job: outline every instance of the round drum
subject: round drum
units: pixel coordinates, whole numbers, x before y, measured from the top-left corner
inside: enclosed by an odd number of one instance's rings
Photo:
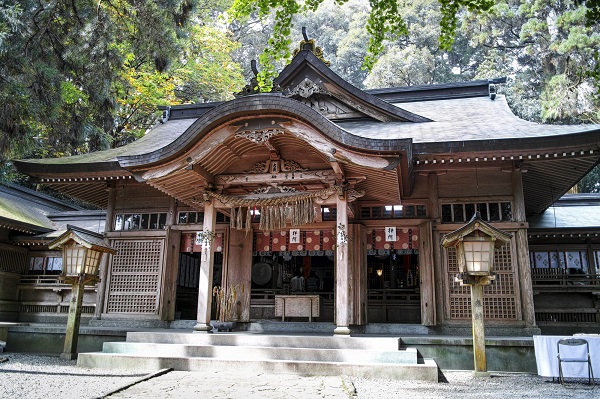
[[[270,281],[272,273],[271,265],[265,262],[261,262],[253,265],[252,270],[252,280],[255,284],[260,285],[266,284]]]

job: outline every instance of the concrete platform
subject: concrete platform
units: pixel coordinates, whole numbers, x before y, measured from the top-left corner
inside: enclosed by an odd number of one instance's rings
[[[244,332],[210,334],[193,332],[194,321],[182,320],[173,322],[166,328],[159,328],[153,323],[133,323],[125,325],[106,320],[95,325],[81,325],[78,348],[79,353],[102,352],[104,344],[110,342],[123,342],[127,339],[132,342],[170,343],[161,340],[157,334],[151,341],[144,334],[150,333],[171,334],[176,333],[178,342],[169,342],[185,345],[216,345],[228,335],[234,334],[238,342],[247,345],[247,335],[267,336],[274,335],[278,336],[295,335],[298,342],[315,337],[328,337],[331,342],[335,342],[338,348],[344,348],[352,343],[354,338],[368,337],[393,339],[393,351],[401,347],[413,348],[417,350],[418,362],[426,363],[424,359],[433,359],[441,370],[473,370],[473,353],[470,332],[454,329],[448,331],[456,334],[434,334],[437,330],[417,325],[393,325],[373,324],[363,328],[353,328],[349,337],[333,337],[333,323],[284,323],[273,321],[263,321],[247,325]],[[532,336],[519,335],[517,331],[502,331],[513,335],[495,336],[492,331],[486,331],[486,347],[488,370],[493,371],[524,372],[536,372],[535,356]],[[5,351],[16,352],[46,354],[60,354],[64,344],[65,325],[57,324],[42,324],[30,323],[29,326],[12,325],[7,327],[8,337]],[[323,348],[332,345],[327,340],[313,341],[308,345],[303,342],[304,347],[316,348],[323,343]],[[380,347],[368,348],[364,342],[362,349],[380,349]],[[281,340],[283,347],[293,347],[290,343],[284,344]],[[273,347],[279,346],[273,340],[269,345]],[[389,351],[391,346],[385,346]]]
[[[78,366],[90,368],[107,368],[122,369],[149,368],[156,369],[171,368],[184,371],[218,368],[304,375],[347,375],[368,378],[378,378],[438,381],[439,370],[434,360],[420,358],[415,348],[398,348],[398,338],[380,337],[352,337],[242,333],[192,333],[156,332],[129,332],[126,342],[105,342],[102,352],[79,353]]]
[[[399,339],[400,347],[416,348],[421,356],[434,359],[442,370],[470,370],[474,369],[473,352],[473,342],[472,337],[456,336],[404,336]],[[537,369],[534,350],[533,337],[486,337],[485,341],[486,347],[486,358],[488,370],[493,371],[520,372],[536,373]]]

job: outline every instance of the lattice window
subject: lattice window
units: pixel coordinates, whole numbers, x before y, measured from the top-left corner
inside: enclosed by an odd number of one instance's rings
[[[425,205],[404,204],[402,205],[390,205],[374,207],[366,207],[364,206],[360,208],[360,219],[383,219],[406,218],[425,217],[427,216],[426,207]]]
[[[514,320],[518,319],[517,308],[517,293],[515,289],[515,277],[512,260],[510,242],[500,248],[496,249],[494,259],[494,270],[496,274],[496,279],[490,286],[484,286],[483,292],[484,298],[484,314],[486,319],[499,320]],[[450,319],[458,320],[471,319],[470,291],[470,287],[466,286],[461,286],[459,282],[454,282],[454,277],[459,271],[455,248],[449,248],[446,252],[448,259],[449,302],[450,308]]]
[[[480,213],[480,217],[486,221],[508,221],[512,220],[512,211],[510,202],[487,202],[485,203],[462,203],[442,204],[442,223],[464,223],[470,220],[475,212],[475,207]]]
[[[162,266],[164,240],[116,240],[111,244],[117,251],[113,258],[111,271],[107,307],[107,313],[143,313],[156,314],[158,310],[161,264]]]
[[[0,271],[22,273],[27,269],[27,253],[26,249],[14,247],[7,245],[0,244]]]

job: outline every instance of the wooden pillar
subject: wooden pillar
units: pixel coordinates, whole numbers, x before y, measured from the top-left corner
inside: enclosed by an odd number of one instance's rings
[[[436,303],[436,280],[436,276],[442,276],[444,272],[443,262],[438,262],[436,271],[435,253],[436,249],[440,251],[441,247],[433,238],[433,226],[441,222],[440,215],[439,196],[438,175],[435,173],[429,173],[427,177],[428,187],[428,215],[431,221],[424,223],[419,226],[420,243],[419,258],[420,283],[421,301],[421,324],[427,326],[432,326],[436,325],[436,310],[438,306]],[[438,298],[444,298],[443,295]]]
[[[172,226],[176,224],[177,216],[177,201],[174,197],[170,197],[169,209],[166,220],[166,226],[168,227]]]
[[[350,286],[353,294],[350,303],[352,311],[350,320],[350,324],[357,325],[363,325],[367,324],[367,301],[368,297],[367,288],[367,263],[366,240],[366,229],[364,225],[356,224],[352,224],[349,229],[349,233],[352,241],[349,252],[351,273]]]
[[[348,218],[348,207],[345,193],[336,196],[337,219],[336,228],[336,275],[335,298],[335,319],[336,327],[333,334],[340,335],[350,335],[349,325],[350,319],[349,303],[350,297],[350,285],[349,280],[350,276],[349,257],[349,246],[353,244],[349,241]]]
[[[107,282],[109,265],[112,258],[111,256],[103,256],[99,268],[99,272],[100,282],[98,283],[97,298],[97,302],[94,314],[94,319],[100,319],[101,315],[104,310],[105,299],[107,295],[105,291],[107,288]],[[112,184],[107,186],[108,196],[108,201],[106,215],[104,232],[107,233],[113,231],[115,214],[115,208],[117,193],[116,187]]]
[[[203,332],[212,331],[212,326],[210,325],[212,298],[213,267],[214,263],[214,252],[212,248],[212,240],[203,243],[200,268],[198,301],[197,316],[197,323],[194,327],[194,331]],[[214,232],[216,227],[216,217],[215,200],[205,201],[204,212],[203,232]]]
[[[421,324],[427,326],[432,326],[436,324],[435,288],[434,281],[435,272],[434,267],[432,229],[432,222],[427,222],[419,225],[419,236],[420,240],[419,261],[421,305]]]
[[[166,222],[167,229],[166,234],[165,253],[162,271],[162,284],[159,313],[161,320],[169,321],[174,320],[175,316],[176,295],[178,268],[181,236],[181,232],[171,228],[176,223],[177,207],[177,202],[175,198],[171,198],[169,210]]]
[[[522,174],[522,170],[514,170],[512,176],[513,198],[513,217],[515,221],[520,223],[522,227],[516,231],[516,243],[518,274],[520,277],[520,288],[522,306],[523,318],[526,323],[526,327],[536,327],[534,304],[533,298],[532,281],[528,243],[527,234],[526,215],[524,201]]]

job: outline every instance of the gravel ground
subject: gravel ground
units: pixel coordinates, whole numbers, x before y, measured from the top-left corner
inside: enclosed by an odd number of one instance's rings
[[[435,383],[356,378],[343,376],[323,377],[305,377],[258,373],[240,373],[233,370],[224,371],[210,370],[195,372],[174,371],[157,376],[146,370],[127,371],[115,370],[87,369],[77,367],[75,361],[63,360],[57,357],[12,353],[0,353],[0,360],[9,359],[0,363],[0,398],[56,399],[63,398],[100,398],[112,392],[109,398],[221,398],[259,399],[294,398],[331,398],[366,399],[403,398],[417,399],[426,398],[499,398],[503,399],[532,398],[600,398],[600,387],[593,389],[582,383],[571,384],[568,388],[536,375],[505,373],[492,373],[489,378],[475,377],[469,371],[444,371],[444,377],[448,382]],[[119,390],[135,382],[139,382],[125,389]]]

